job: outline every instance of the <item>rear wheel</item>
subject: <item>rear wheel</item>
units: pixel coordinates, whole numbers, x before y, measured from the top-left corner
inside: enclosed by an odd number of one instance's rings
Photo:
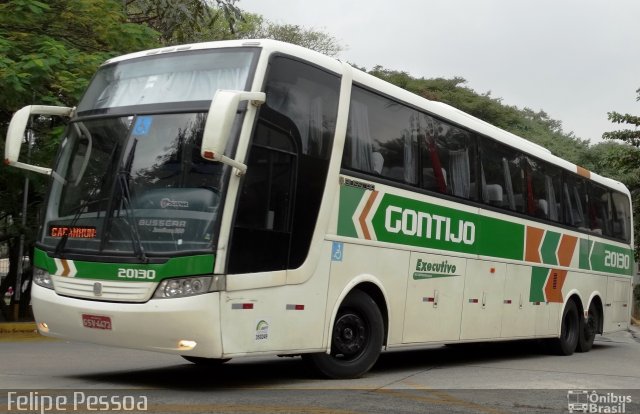
[[[559,355],[572,355],[576,349],[580,336],[580,331],[581,325],[577,306],[573,300],[569,300],[566,305],[563,313],[560,337],[552,340],[551,345],[554,352]]]
[[[188,356],[182,355],[181,357],[190,362],[200,366],[208,366],[212,367],[221,365],[229,361],[230,359],[207,358],[201,357]]]
[[[330,378],[342,379],[349,378],[358,378],[368,371],[376,362],[380,354],[383,342],[384,330],[384,323],[380,310],[371,297],[358,289],[349,294],[340,307],[333,326],[331,348],[330,354],[322,353],[312,354],[308,357],[322,374]]]
[[[578,352],[588,352],[592,348],[595,336],[597,332],[599,324],[599,313],[593,302],[589,307],[587,318],[580,318],[581,326],[579,339],[576,350]]]

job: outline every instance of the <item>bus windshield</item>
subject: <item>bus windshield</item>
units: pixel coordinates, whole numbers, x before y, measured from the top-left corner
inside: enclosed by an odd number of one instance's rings
[[[108,64],[100,68],[78,106],[79,116],[87,112],[132,106],[205,101],[211,101],[217,89],[247,90],[253,63],[257,55],[257,49],[218,49],[156,55]]]
[[[217,89],[247,89],[250,81],[253,51],[237,53],[204,51],[186,56],[163,55],[106,65],[98,72],[78,108],[79,117],[70,123],[56,162],[40,243],[59,254],[69,251],[85,254],[108,254],[144,257],[148,254],[164,256],[184,252],[212,252],[222,199],[230,169],[222,164],[204,160],[199,154],[209,103]]]

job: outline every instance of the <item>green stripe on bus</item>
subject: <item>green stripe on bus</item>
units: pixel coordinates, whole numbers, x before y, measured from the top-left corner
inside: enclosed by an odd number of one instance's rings
[[[557,265],[558,263],[556,254],[561,234],[556,232],[550,231],[546,231],[545,236],[540,249],[542,262],[546,264]]]
[[[212,274],[214,263],[214,254],[205,254],[203,255],[197,255],[172,258],[161,264],[108,263],[73,260],[73,264],[77,270],[76,278],[130,281],[149,281],[144,279],[131,279],[118,277],[119,269],[149,270],[153,270],[157,273],[154,281],[175,277]],[[50,273],[54,274],[57,267],[53,258],[49,257],[46,253],[39,249],[35,249],[34,258],[34,264],[39,267],[45,269]]]
[[[338,223],[338,234],[347,237],[358,237],[352,218],[365,192],[364,189],[342,185],[340,188],[340,199]]]
[[[581,238],[579,248],[579,268],[581,269],[590,270],[591,268],[589,261],[589,257],[591,246],[593,242],[585,238]]]
[[[545,302],[544,288],[550,269],[546,268],[538,267],[532,267],[532,272],[530,289],[530,293],[529,302]]]
[[[633,274],[634,267],[633,252],[631,249],[619,247],[614,245],[598,242],[594,242],[589,261],[592,270],[597,271],[606,272],[629,276]]]
[[[524,225],[475,214],[386,193],[383,197],[371,221],[378,241],[421,247],[519,260],[523,260],[524,242]]]

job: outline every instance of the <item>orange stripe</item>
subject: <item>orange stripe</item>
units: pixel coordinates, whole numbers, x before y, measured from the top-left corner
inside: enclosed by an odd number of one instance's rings
[[[70,272],[70,269],[68,265],[67,260],[63,259],[61,261],[63,268],[62,276],[68,276]]]
[[[527,261],[538,263],[542,262],[539,251],[540,245],[544,236],[544,230],[542,229],[527,226],[526,232],[526,236],[525,259]]]
[[[547,280],[544,291],[545,291],[546,302],[563,303],[562,289],[567,275],[567,271],[565,270],[552,269],[550,275]]]
[[[566,267],[570,266],[577,242],[577,237],[567,235],[563,235],[560,242],[557,254],[559,264]]]
[[[366,218],[370,211],[373,204],[378,193],[377,191],[373,191],[370,196],[359,218],[359,222],[361,226],[365,239],[371,240],[371,236],[368,229],[366,225]]]
[[[591,174],[590,171],[582,167],[578,166],[576,166],[577,174],[581,176],[585,177],[589,179],[591,178]]]

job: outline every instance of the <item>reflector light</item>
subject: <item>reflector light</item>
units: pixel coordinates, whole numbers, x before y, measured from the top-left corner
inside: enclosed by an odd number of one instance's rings
[[[197,345],[196,341],[188,340],[180,340],[178,344],[179,351],[180,350],[190,350],[194,349]]]
[[[511,304],[512,302],[512,300],[504,300],[504,303],[507,304]]]
[[[304,310],[305,306],[304,305],[296,304],[287,304],[286,306],[286,310]]]
[[[477,303],[480,301],[477,299],[469,299],[469,303]]]
[[[435,300],[435,298],[433,297],[427,297],[423,298],[423,301],[426,302],[434,302]]]
[[[214,153],[211,151],[204,151],[203,156],[208,159],[212,159],[212,161],[215,157]]]
[[[250,309],[248,310],[253,309],[253,303],[235,303],[231,305],[232,309],[241,309],[245,310]]]

